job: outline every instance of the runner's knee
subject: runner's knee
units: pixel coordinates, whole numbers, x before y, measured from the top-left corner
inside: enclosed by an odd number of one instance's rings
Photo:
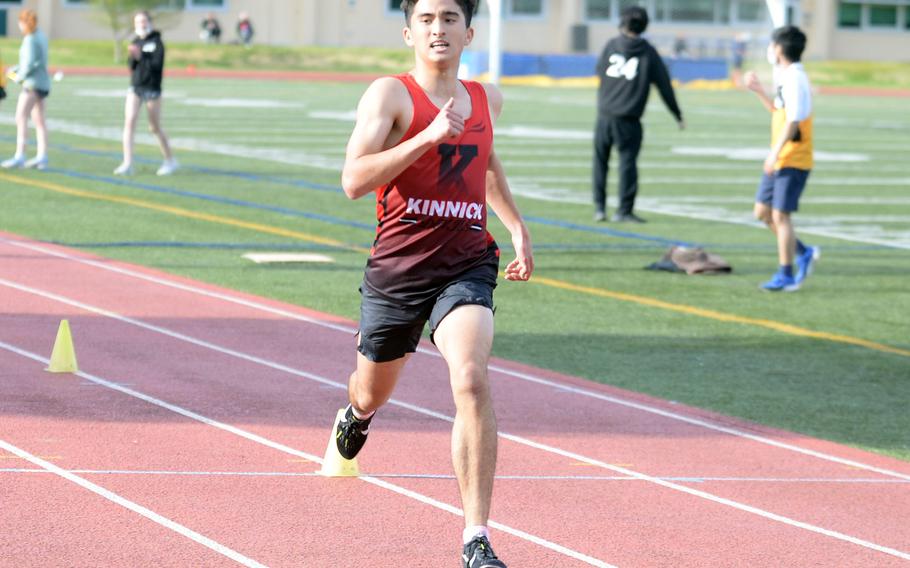
[[[450,372],[451,376],[452,388],[456,403],[460,401],[475,401],[484,399],[489,396],[489,389],[486,366],[475,362],[469,362],[459,366]]]

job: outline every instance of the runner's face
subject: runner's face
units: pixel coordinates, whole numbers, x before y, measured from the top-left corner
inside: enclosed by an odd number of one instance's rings
[[[455,0],[419,0],[415,6],[408,27],[404,29],[404,35],[407,45],[414,47],[419,57],[432,62],[443,62],[458,61],[464,48],[469,45],[473,37],[473,28],[466,28],[466,20],[461,8]]]

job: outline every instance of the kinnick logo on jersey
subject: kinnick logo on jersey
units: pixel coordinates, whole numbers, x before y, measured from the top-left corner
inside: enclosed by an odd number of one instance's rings
[[[409,198],[406,213],[404,214],[420,214],[438,217],[455,218],[459,218],[473,220],[482,220],[483,206],[479,203],[475,203],[460,201],[448,201],[421,199]]]

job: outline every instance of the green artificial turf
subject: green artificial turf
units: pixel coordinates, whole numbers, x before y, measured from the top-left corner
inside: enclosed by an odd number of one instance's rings
[[[749,93],[682,91],[679,96],[690,128],[681,133],[655,97],[646,117],[639,208],[648,225],[594,224],[588,202],[594,94],[586,89],[508,88],[496,145],[536,244],[537,276],[572,285],[636,296],[630,301],[535,283],[499,285],[495,355],[910,460],[910,205],[906,132],[910,125],[910,99],[826,96],[816,99],[816,150],[832,159],[818,161],[796,220],[804,240],[824,250],[816,275],[796,294],[765,294],[757,288],[776,268],[775,244],[770,232],[748,221],[762,159],[730,159],[730,151],[767,148],[769,117]],[[164,123],[185,168],[169,179],[153,175],[160,157],[148,138],[140,138],[139,155],[145,159],[132,179],[113,179],[110,173],[118,163],[124,80],[73,77],[56,84],[47,105],[52,130],[51,171],[0,172],[40,184],[50,183],[115,198],[124,197],[335,240],[349,247],[368,247],[374,234],[374,206],[370,197],[351,202],[338,189],[343,151],[363,84],[169,79],[166,84]],[[70,195],[0,177],[0,229],[85,250],[355,319],[365,252],[326,246],[310,241],[128,205]],[[729,260],[735,270],[728,276],[687,276],[646,271],[642,267],[660,258],[672,240],[701,244]],[[291,249],[323,252],[336,260],[330,265],[260,266],[241,258],[246,251]],[[769,329],[754,320],[778,322],[809,331],[861,339],[904,351],[900,354]],[[734,323],[640,303],[649,299],[749,318],[754,323]],[[13,153],[12,103],[0,105],[0,155]],[[489,225],[510,260],[509,238],[494,218]],[[616,189],[615,156],[609,192]]]

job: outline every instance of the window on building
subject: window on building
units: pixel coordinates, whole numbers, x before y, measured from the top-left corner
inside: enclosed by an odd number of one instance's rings
[[[896,27],[897,23],[897,6],[892,5],[874,4],[868,5],[869,19],[869,25],[875,27]]]
[[[671,2],[670,11],[670,20],[680,22],[696,22],[713,23],[715,20],[715,4],[714,0],[691,0],[685,1],[675,0]]]
[[[620,13],[627,7],[636,6],[647,8],[649,8],[648,4],[650,4],[645,0],[618,0],[618,9]]]
[[[397,15],[401,14],[401,0],[386,0],[386,12],[390,15]],[[488,2],[482,1],[474,17],[485,17],[489,15]],[[538,2],[542,2],[544,0],[538,0]]]
[[[720,2],[717,4],[716,15],[716,22],[726,24],[730,23],[731,15],[730,16],[732,2]]]
[[[586,0],[586,18],[592,20],[606,20],[611,18],[611,0]]]
[[[190,9],[194,8],[199,9],[218,9],[225,8],[226,4],[226,0],[162,0],[159,4],[159,8],[168,9]],[[65,0],[65,5],[86,6],[90,4],[90,0]],[[22,0],[15,0],[15,3],[8,0],[0,0],[0,5],[8,3],[14,3],[19,4]]]
[[[858,3],[848,2],[840,2],[838,10],[838,26],[844,28],[857,28],[861,27],[862,21],[862,5]]]
[[[509,14],[519,16],[539,16],[543,15],[544,8],[543,4],[544,4],[543,0],[511,0],[509,8]]]
[[[741,22],[763,22],[768,16],[768,9],[765,0],[739,0],[737,8],[737,20]]]

